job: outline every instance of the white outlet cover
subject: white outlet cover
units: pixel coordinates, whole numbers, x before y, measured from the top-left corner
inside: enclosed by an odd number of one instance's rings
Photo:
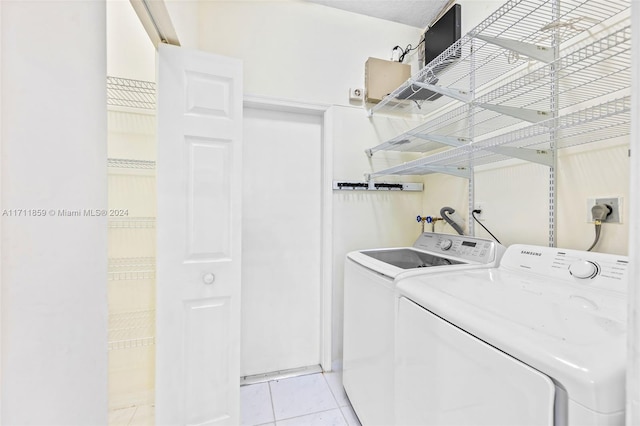
[[[351,88],[349,91],[349,96],[350,100],[363,100],[364,98],[364,89],[358,88]]]

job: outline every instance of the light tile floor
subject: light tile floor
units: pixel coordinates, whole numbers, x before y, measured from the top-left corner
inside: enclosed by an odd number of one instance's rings
[[[313,374],[245,386],[241,386],[241,416],[242,426],[322,426],[329,425],[352,426],[361,426],[343,390],[341,372],[330,372]]]
[[[241,405],[241,426],[339,426],[361,426],[343,389],[341,371],[306,375],[297,377],[244,386],[240,387]],[[141,405],[110,411],[109,416],[109,426],[150,426],[154,424],[154,406]]]
[[[154,407],[151,405],[140,405],[138,406],[133,406],[109,411],[109,417],[108,422],[109,426],[154,426]]]

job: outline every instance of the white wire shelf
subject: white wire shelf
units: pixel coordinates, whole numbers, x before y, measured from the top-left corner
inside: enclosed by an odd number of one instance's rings
[[[151,346],[155,344],[155,310],[143,310],[137,311],[109,314],[109,337],[108,346],[109,350],[129,349],[134,348]]]
[[[117,229],[146,229],[155,228],[156,224],[156,217],[127,217],[125,218],[117,218],[109,219],[108,224],[108,228]]]
[[[153,346],[155,345],[155,336],[149,336],[149,337],[133,339],[112,341],[108,342],[108,351],[119,350],[137,348]]]
[[[136,280],[150,280],[155,279],[155,258],[149,257],[140,257],[136,258],[110,258],[108,264],[108,280],[113,281]]]
[[[472,174],[473,167],[497,162],[509,159],[517,158],[549,166],[553,165],[550,136],[552,132],[556,133],[555,148],[560,149],[628,135],[630,131],[630,97],[627,96],[572,113],[528,126],[505,134],[422,158],[370,174],[368,178],[373,179],[381,176],[396,175],[423,175],[433,173],[445,173],[468,178]]]
[[[110,341],[117,340],[125,340],[137,337],[142,333],[145,336],[153,335],[153,331],[155,322],[155,310],[141,310],[128,312],[114,313],[109,315],[109,336]]]
[[[528,122],[543,121],[551,117],[550,106],[554,101],[560,110],[612,93],[629,89],[631,78],[630,73],[631,27],[627,26],[608,35],[586,46],[577,48],[553,62],[558,95],[557,100],[546,88],[551,86],[554,79],[550,67],[544,65],[538,67],[531,72],[487,93],[471,103],[442,114],[415,128],[367,151],[370,156],[381,150],[412,152],[427,152],[446,145],[454,147],[473,142],[466,136],[472,133],[477,137],[503,129],[523,121]]]
[[[108,158],[108,167],[115,168],[126,169],[149,170],[154,170],[156,166],[156,161],[138,160],[128,159]]]
[[[113,281],[130,281],[151,280],[155,279],[155,271],[122,271],[118,272],[108,272],[108,280]]]
[[[396,109],[406,115],[407,104],[414,104],[414,112],[422,114],[437,110],[452,101],[471,102],[476,91],[499,76],[507,74],[530,61],[537,61],[548,65],[556,59],[554,46],[567,41],[598,24],[629,9],[631,3],[627,0],[562,0],[558,11],[555,0],[510,0],[491,16],[455,43],[387,97],[370,109],[370,114],[380,111],[392,112]],[[433,94],[425,100],[418,100],[425,97],[425,89]]]
[[[107,105],[154,110],[156,109],[156,88],[155,83],[146,81],[136,80],[107,76]]]

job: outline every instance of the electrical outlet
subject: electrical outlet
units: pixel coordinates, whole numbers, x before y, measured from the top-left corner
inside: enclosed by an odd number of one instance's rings
[[[362,101],[364,98],[364,90],[360,88],[353,88],[349,89],[349,99],[352,101]]]
[[[475,216],[478,220],[485,220],[486,218],[485,203],[481,202],[475,202],[474,205],[474,210],[481,210],[481,213],[476,213]]]
[[[596,204],[606,204],[612,207],[612,213],[602,222],[611,223],[622,223],[622,205],[623,197],[603,197],[599,198],[587,198],[587,223],[593,223],[594,221],[592,215],[591,208]]]

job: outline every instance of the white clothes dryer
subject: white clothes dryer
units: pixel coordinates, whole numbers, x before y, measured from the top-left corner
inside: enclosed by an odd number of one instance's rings
[[[624,425],[625,389],[627,258],[623,256],[515,244],[508,248],[497,268],[431,274],[402,280],[397,284],[395,403],[395,425],[540,425]]]
[[[505,248],[499,244],[489,240],[466,236],[430,233],[426,232],[420,235],[412,247],[387,248],[350,252],[345,261],[344,295],[343,385],[357,415],[363,425],[391,425],[394,419],[393,410],[394,404],[393,387],[395,282],[402,277],[428,274],[443,270],[465,270],[496,266]]]

